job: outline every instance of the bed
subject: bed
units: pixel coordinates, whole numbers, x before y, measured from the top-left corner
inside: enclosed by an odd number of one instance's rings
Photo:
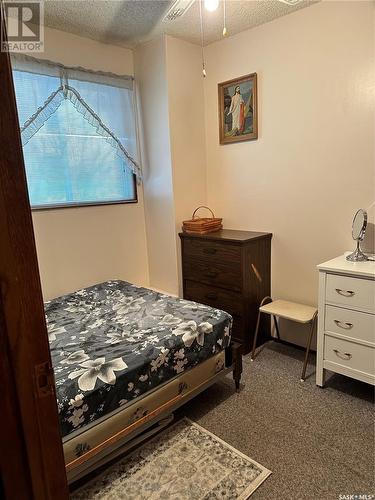
[[[237,388],[241,373],[239,348],[235,349],[235,357],[231,340],[232,317],[227,313],[211,307],[163,294],[119,280],[112,280],[46,302],[45,308],[53,368],[55,376],[56,392],[68,479],[73,480],[116,454],[141,434],[146,435],[170,420],[171,412],[233,369]]]

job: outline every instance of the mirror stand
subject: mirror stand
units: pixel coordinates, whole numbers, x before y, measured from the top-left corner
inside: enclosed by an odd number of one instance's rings
[[[360,247],[360,242],[358,239],[357,242],[356,250],[346,257],[347,260],[356,262],[359,261],[365,261],[369,260],[367,256],[363,253]]]
[[[360,247],[360,243],[364,238],[367,225],[367,212],[363,209],[359,209],[355,214],[352,224],[352,237],[356,242],[356,250],[352,253],[346,257],[347,260],[356,262],[361,261],[365,261],[369,260],[367,256],[363,253]]]

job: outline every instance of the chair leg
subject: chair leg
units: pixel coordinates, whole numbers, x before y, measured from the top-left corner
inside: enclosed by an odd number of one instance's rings
[[[255,360],[254,359],[254,355],[256,347],[257,340],[259,328],[260,323],[261,311],[258,311],[258,315],[257,319],[256,328],[254,336],[252,350],[251,357],[251,361]]]
[[[275,327],[278,340],[280,340],[279,326],[278,325],[277,319],[275,315],[273,315],[274,323]]]
[[[305,377],[308,360],[311,343],[315,326],[316,322],[317,314],[316,312],[313,318],[312,317],[311,326],[308,339],[303,367],[302,372],[301,378],[301,382],[305,382]]]
[[[257,319],[256,328],[254,336],[252,351],[250,360],[253,361],[255,352],[257,339],[259,330],[260,322],[261,312],[259,309]],[[259,308],[268,303],[272,302],[272,298],[269,296],[265,296],[262,300],[259,306]]]

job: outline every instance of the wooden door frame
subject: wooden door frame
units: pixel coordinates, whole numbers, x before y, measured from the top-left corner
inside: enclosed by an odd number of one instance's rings
[[[1,421],[0,432],[1,447],[0,458],[0,488],[7,499],[64,500],[69,499],[61,437],[59,426],[56,398],[44,310],[30,206],[28,195],[18,119],[9,54],[0,50],[0,267],[0,330]],[[1,28],[4,41],[6,38],[2,0],[0,6]]]

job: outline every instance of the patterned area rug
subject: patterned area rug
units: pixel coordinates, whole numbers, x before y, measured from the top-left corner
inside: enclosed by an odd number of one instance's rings
[[[210,499],[233,500],[246,500],[271,473],[270,471],[226,443],[205,429],[185,418],[159,434],[90,482],[72,494],[71,500],[105,499],[148,500],[206,500]]]

